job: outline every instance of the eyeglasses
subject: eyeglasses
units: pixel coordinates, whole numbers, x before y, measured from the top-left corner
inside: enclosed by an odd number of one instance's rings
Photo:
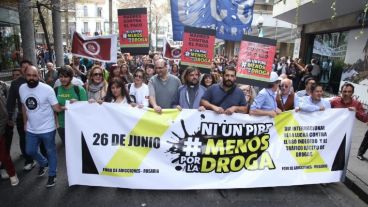
[[[289,88],[289,86],[287,85],[280,85],[281,88]]]
[[[103,74],[101,73],[94,73],[93,76],[95,77],[100,76],[101,78]]]
[[[134,75],[135,78],[139,78],[140,79],[144,77],[141,75]]]

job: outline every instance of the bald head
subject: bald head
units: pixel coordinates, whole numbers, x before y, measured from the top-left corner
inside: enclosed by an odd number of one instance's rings
[[[281,80],[280,88],[281,88],[282,95],[288,95],[290,93],[292,85],[292,80],[290,79],[286,79],[288,78]]]
[[[54,68],[54,67],[53,63],[49,62],[46,64],[48,70],[53,70]]]
[[[166,61],[163,59],[158,59],[155,63],[155,68],[156,72],[159,77],[163,78],[167,76],[167,68]]]

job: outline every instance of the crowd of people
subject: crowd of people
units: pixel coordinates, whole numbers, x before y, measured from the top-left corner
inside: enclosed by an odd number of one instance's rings
[[[127,107],[151,108],[158,113],[162,113],[162,109],[176,108],[180,110],[184,109],[211,110],[218,114],[230,115],[234,113],[241,113],[253,116],[265,116],[274,117],[285,111],[292,110],[306,112],[322,111],[329,108],[346,108],[356,112],[356,117],[363,122],[368,122],[368,116],[361,103],[353,99],[354,85],[347,83],[341,87],[341,95],[330,100],[323,98],[323,88],[319,83],[321,71],[313,58],[310,64],[304,65],[300,59],[292,60],[284,58],[276,59],[266,87],[262,89],[256,86],[236,84],[237,74],[236,65],[239,57],[229,58],[217,55],[211,65],[210,73],[203,74],[195,67],[181,67],[172,60],[165,60],[158,54],[133,57],[128,54],[120,54],[117,62],[108,64],[77,57],[73,57],[70,63],[56,69],[51,62],[46,63],[47,71],[45,75],[41,76],[38,68],[29,61],[25,60],[21,62],[21,68],[13,70],[13,78],[9,90],[5,84],[0,84],[0,147],[1,177],[10,179],[11,185],[16,186],[19,182],[9,153],[13,135],[13,129],[15,125],[19,135],[21,152],[25,161],[23,170],[31,170],[38,163],[39,167],[38,176],[44,176],[48,170],[48,179],[45,187],[53,187],[56,181],[57,161],[55,142],[56,130],[65,145],[65,128],[64,113],[66,100],[72,102],[85,101],[102,104],[106,102],[123,105]],[[358,159],[364,159],[363,155],[368,147],[368,131],[358,153]]]

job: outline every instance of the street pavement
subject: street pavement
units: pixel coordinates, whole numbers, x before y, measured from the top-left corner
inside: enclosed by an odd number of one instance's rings
[[[350,154],[346,183],[335,183],[324,185],[310,185],[282,187],[218,190],[138,190],[100,187],[78,186],[69,187],[66,174],[65,156],[64,149],[60,144],[60,140],[57,136],[58,152],[58,172],[57,183],[55,187],[48,189],[45,186],[48,177],[37,177],[37,167],[29,172],[22,171],[23,165],[23,161],[20,156],[18,137],[14,137],[11,154],[16,166],[17,171],[20,179],[20,185],[11,188],[9,180],[4,180],[0,181],[0,207],[15,206],[136,206],[140,207],[161,206],[165,207],[170,206],[254,206],[322,206],[360,207],[368,206],[363,200],[368,198],[367,190],[368,170],[368,161],[361,161],[356,158],[356,153],[365,132],[368,127],[364,124],[356,121],[352,139],[352,148]],[[346,187],[349,186],[353,191]]]

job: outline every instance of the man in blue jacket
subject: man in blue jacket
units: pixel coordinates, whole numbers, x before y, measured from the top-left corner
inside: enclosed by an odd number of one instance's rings
[[[206,90],[206,88],[199,84],[199,78],[200,74],[198,69],[193,67],[189,67],[184,71],[183,76],[183,85],[178,88],[178,90],[175,101],[172,106],[179,108],[180,109],[184,108],[185,109],[194,109],[205,110],[204,107],[200,107],[200,101]]]

